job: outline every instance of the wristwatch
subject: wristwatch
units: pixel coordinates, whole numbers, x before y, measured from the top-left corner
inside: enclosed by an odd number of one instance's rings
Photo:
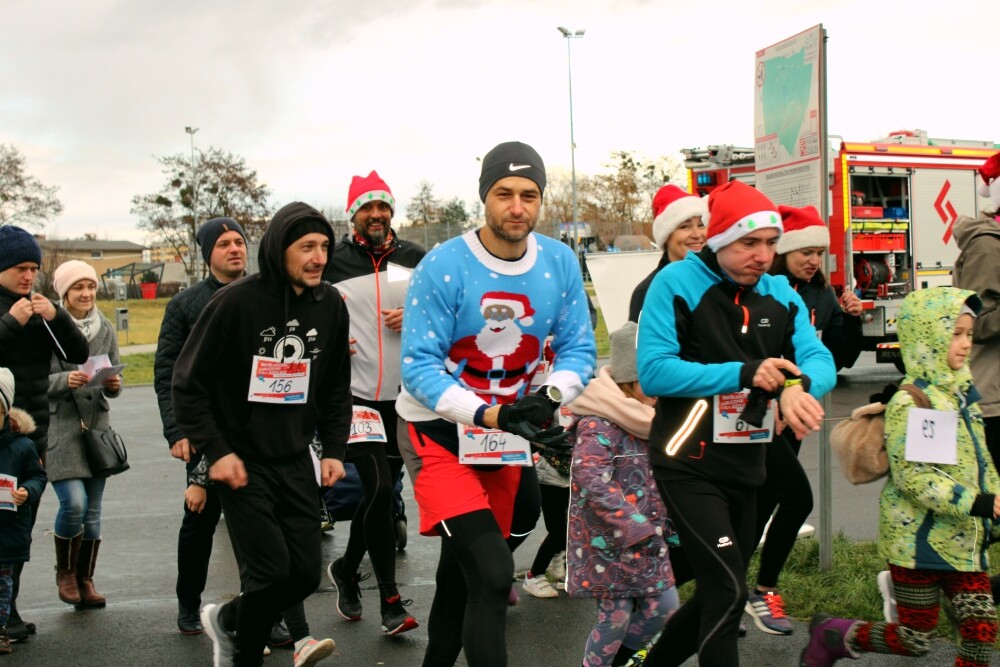
[[[557,387],[550,385],[543,385],[538,389],[537,393],[544,397],[557,407],[562,403],[562,396],[561,392]]]

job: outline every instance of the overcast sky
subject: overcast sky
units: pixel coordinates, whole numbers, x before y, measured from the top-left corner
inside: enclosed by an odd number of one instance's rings
[[[351,176],[377,169],[399,198],[398,218],[421,180],[430,180],[438,197],[476,199],[479,157],[498,142],[515,139],[535,145],[549,167],[570,168],[567,45],[556,26],[587,29],[585,38],[571,41],[577,172],[595,173],[612,150],[633,149],[655,157],[717,142],[752,146],[754,52],[821,22],[828,31],[829,130],[850,140],[870,140],[897,129],[926,129],[931,136],[1000,141],[996,35],[1000,22],[1000,4],[984,0],[932,4],[886,0],[662,2],[569,0],[325,0],[169,0],[1,0],[0,5],[0,143],[13,144],[26,158],[30,174],[55,187],[66,210],[45,231],[64,239],[95,232],[99,237],[144,241],[129,212],[132,195],[157,191],[164,181],[153,156],[191,152],[185,126],[198,127],[194,144],[239,153],[271,189],[275,206],[299,199],[319,207],[343,206]]]

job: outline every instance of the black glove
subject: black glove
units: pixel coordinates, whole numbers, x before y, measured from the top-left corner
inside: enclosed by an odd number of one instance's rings
[[[552,449],[563,450],[570,448],[568,441],[569,435],[561,425],[553,425],[553,415],[557,406],[545,396],[538,394],[530,394],[523,397],[513,404],[500,406],[497,421],[499,428],[510,433],[523,437],[533,444]]]
[[[522,423],[529,423],[537,427],[546,427],[551,423],[556,406],[547,398],[536,393],[525,395],[513,404],[501,406],[497,417],[498,425],[501,429],[513,433],[517,433],[513,428]]]

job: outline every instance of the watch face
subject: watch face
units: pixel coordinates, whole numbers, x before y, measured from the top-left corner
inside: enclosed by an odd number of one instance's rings
[[[546,389],[546,397],[551,401],[555,403],[561,403],[562,398],[561,391],[557,388],[553,386],[548,386]]]

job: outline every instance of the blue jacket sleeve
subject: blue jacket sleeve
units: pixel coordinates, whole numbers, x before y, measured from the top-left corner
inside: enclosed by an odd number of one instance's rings
[[[640,384],[645,394],[651,396],[699,397],[740,390],[740,371],[743,365],[739,362],[707,364],[681,360],[678,330],[686,328],[699,297],[680,262],[666,267],[656,275],[647,294],[639,320],[639,330],[637,346],[637,362]]]
[[[563,403],[567,404],[579,396],[588,382],[593,376],[596,363],[596,344],[589,313],[589,299],[584,289],[580,273],[574,266],[566,268],[562,275],[568,276],[567,296],[563,306],[552,328],[553,337],[552,348],[555,355],[553,371],[546,382],[559,388],[563,395]],[[575,263],[575,257],[570,255],[571,262]]]

